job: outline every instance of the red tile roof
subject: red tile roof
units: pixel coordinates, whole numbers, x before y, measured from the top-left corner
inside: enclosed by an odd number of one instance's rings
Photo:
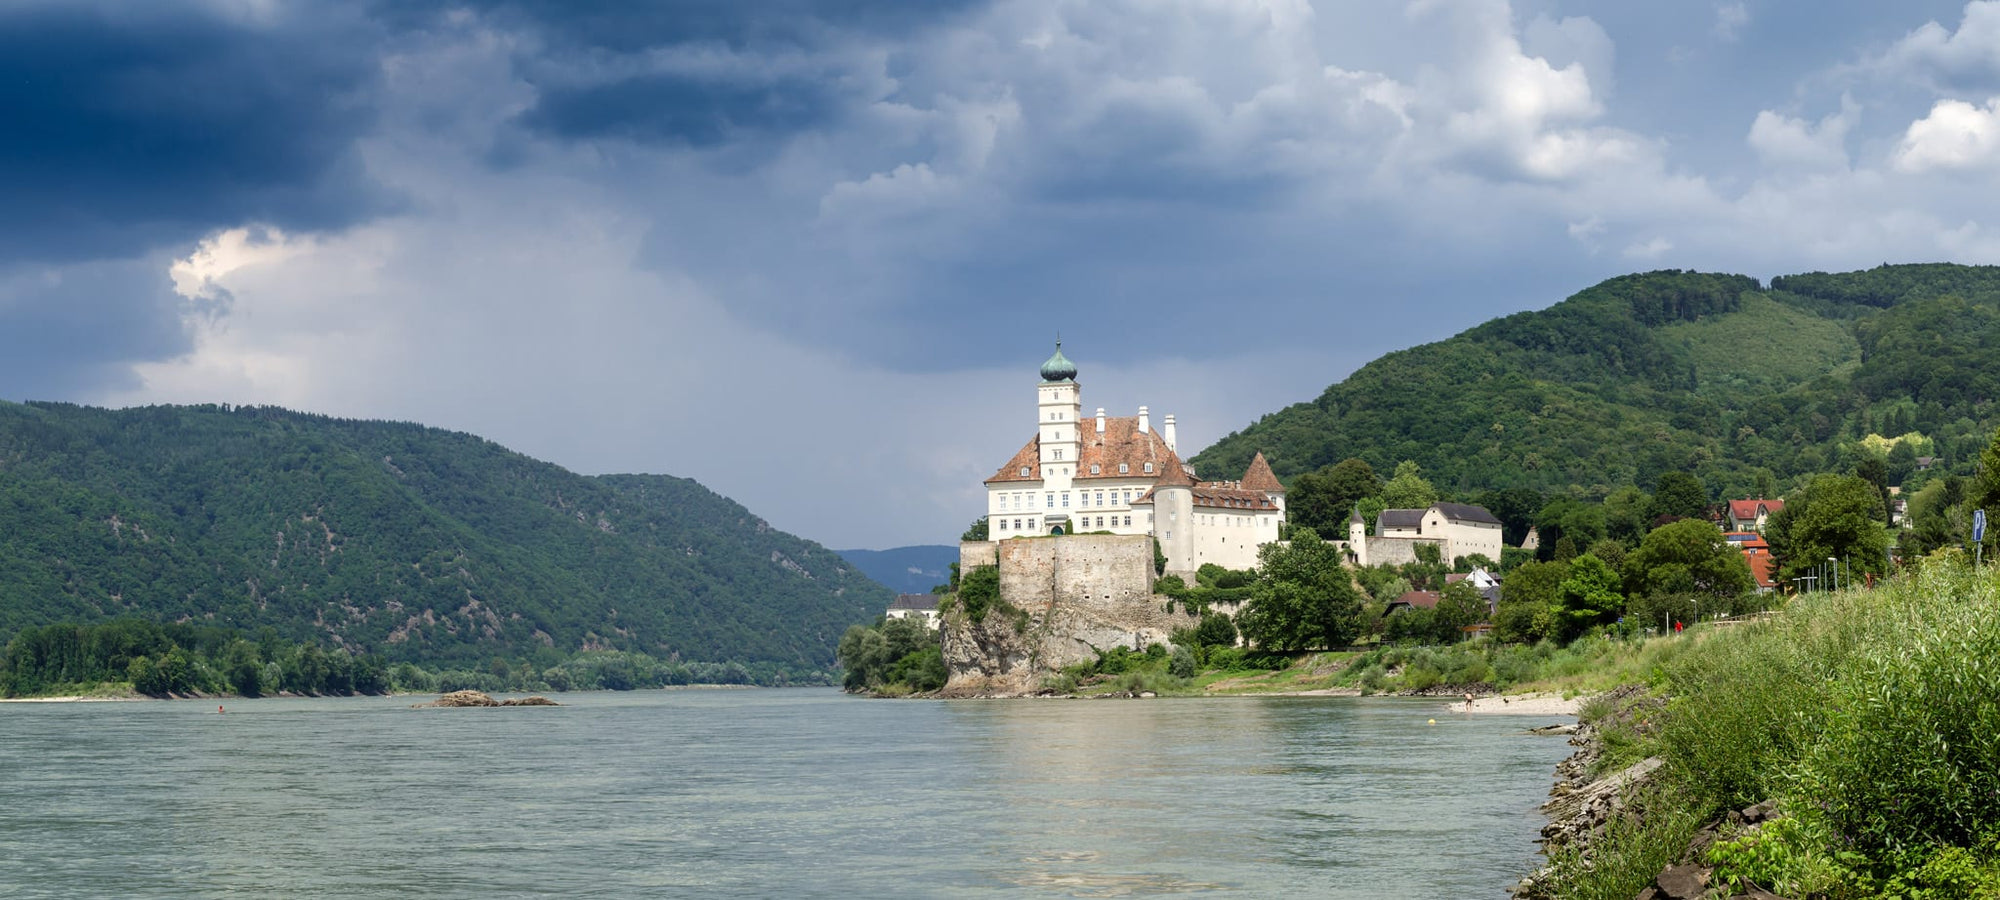
[[[987,479],[985,483],[991,483],[1013,481],[1039,481],[1041,477],[1039,466],[1039,433],[1020,450],[993,476]],[[1021,474],[1024,468],[1028,474]]]
[[[1729,501],[1728,506],[1730,516],[1738,520],[1754,520],[1758,514],[1758,508],[1761,504],[1768,513],[1774,514],[1783,509],[1783,500],[1751,499]]]
[[[1435,608],[1440,599],[1439,593],[1430,591],[1412,590],[1400,596],[1389,606],[1404,605],[1429,609]]]
[[[1245,490],[1283,493],[1285,489],[1272,470],[1262,452],[1257,452],[1248,467],[1241,483]]]
[[[1193,487],[1193,505],[1199,507],[1230,508],[1271,511],[1275,511],[1278,507],[1264,491],[1239,488],[1227,483],[1204,482]]]
[[[1746,551],[1745,556],[1758,588],[1775,588],[1775,558],[1767,552]]]
[[[1155,430],[1139,431],[1137,417],[1105,417],[1105,432],[1097,433],[1095,417],[1087,416],[1074,423],[1079,430],[1078,456],[1073,469],[1077,480],[1156,477],[1182,468],[1184,464]],[[997,472],[985,482],[1041,481],[1039,432]],[[1129,470],[1121,474],[1117,468],[1120,463],[1126,464]],[[1019,470],[1026,465],[1031,473],[1023,477]],[[1147,473],[1145,463],[1153,463],[1153,471]],[[1091,474],[1091,465],[1099,466],[1097,474]]]

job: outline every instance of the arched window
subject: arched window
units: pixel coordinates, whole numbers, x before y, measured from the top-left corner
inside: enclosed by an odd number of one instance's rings
[[[1100,474],[1101,466],[1098,464],[1092,464],[1090,471],[1092,475]]]
[[[1154,470],[1154,465],[1150,462],[1144,463],[1143,471],[1147,474],[1152,474]]]
[[[1031,471],[1029,466],[1022,466],[1019,471],[1020,476],[1025,477],[1029,476]]]
[[[1123,463],[1121,462],[1118,467],[1119,474],[1129,474],[1129,463]]]

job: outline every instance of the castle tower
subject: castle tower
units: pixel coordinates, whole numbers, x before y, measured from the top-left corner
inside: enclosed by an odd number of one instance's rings
[[[1365,521],[1357,509],[1351,515],[1348,525],[1348,537],[1349,551],[1356,565],[1363,566],[1368,565],[1367,556],[1367,527]]]
[[[1154,532],[1168,561],[1167,572],[1180,575],[1191,583],[1197,567],[1194,534],[1196,527],[1193,500],[1194,480],[1180,464],[1169,462],[1166,471],[1155,484],[1153,491],[1155,511]]]
[[[1277,507],[1282,515],[1286,490],[1271,468],[1267,460],[1261,452],[1256,452],[1240,483],[1243,489],[1261,492]]]
[[[1063,494],[1071,489],[1081,448],[1083,420],[1076,366],[1063,355],[1059,339],[1054,354],[1041,366],[1038,390],[1038,417],[1039,459],[1043,489]],[[1064,518],[1059,514],[1051,519]]]

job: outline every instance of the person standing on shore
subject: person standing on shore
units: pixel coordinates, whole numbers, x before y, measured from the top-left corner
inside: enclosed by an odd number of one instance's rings
[[[1469,693],[1464,694],[1465,705],[1466,703],[1465,711],[1469,713],[1473,710],[1474,698],[1472,694],[1468,692]]]

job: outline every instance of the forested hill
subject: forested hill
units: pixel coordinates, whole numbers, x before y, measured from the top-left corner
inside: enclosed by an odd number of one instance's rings
[[[1518,487],[1577,496],[1600,496],[1622,485],[1650,486],[1665,471],[1693,471],[1717,494],[1742,497],[1814,472],[1849,469],[1867,436],[1921,435],[1898,444],[1898,452],[1937,456],[1952,470],[1969,468],[1995,425],[2000,373],[2000,268],[1938,264],[1885,266],[1863,272],[1785,276],[1766,287],[1745,276],[1663,271],[1612,278],[1542,311],[1525,312],[1487,322],[1447,340],[1388,354],[1328,388],[1316,400],[1273,412],[1194,457],[1199,472],[1240,472],[1259,449],[1284,479],[1356,456],[1383,473],[1412,459],[1439,488],[1459,494]]]
[[[0,643],[25,626],[131,616],[253,629],[272,625],[282,634],[403,660],[446,664],[496,658],[552,658],[587,649],[620,649],[691,661],[762,663],[792,669],[829,669],[841,630],[884,609],[890,595],[830,550],[771,528],[748,510],[690,480],[663,476],[581,476],[469,435],[399,423],[341,420],[265,407],[152,407],[115,411],[62,404],[0,404]]]

